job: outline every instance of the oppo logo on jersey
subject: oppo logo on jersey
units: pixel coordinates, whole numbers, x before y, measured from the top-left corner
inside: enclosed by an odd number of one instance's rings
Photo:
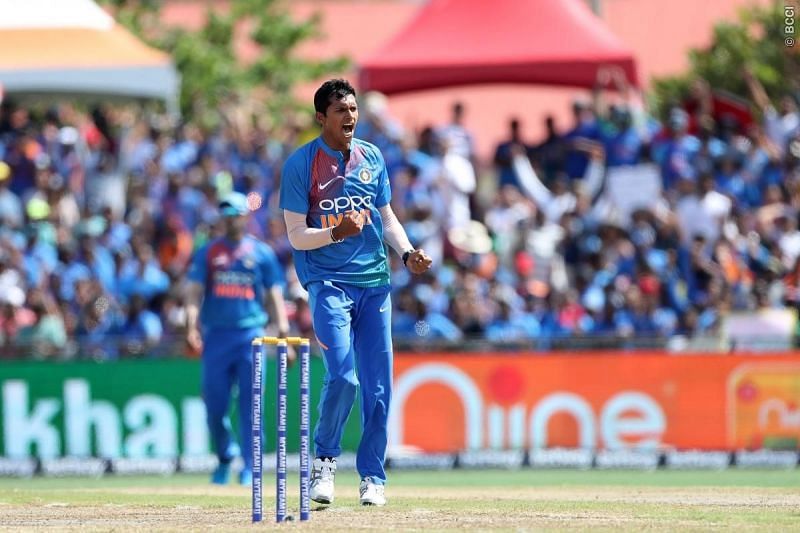
[[[331,199],[322,199],[319,203],[319,208],[323,211],[333,211],[337,213],[354,210],[358,211],[363,209],[367,209],[371,208],[372,200],[370,196],[342,196]]]
[[[342,220],[344,212],[355,211],[361,216],[365,224],[372,224],[371,215],[372,198],[369,196],[342,196],[331,199],[321,199],[318,205],[323,212],[320,216],[320,220],[322,228],[334,227],[339,224]]]

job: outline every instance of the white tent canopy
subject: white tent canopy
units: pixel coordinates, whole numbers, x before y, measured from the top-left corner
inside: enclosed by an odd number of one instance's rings
[[[97,96],[164,100],[170,110],[176,110],[179,86],[179,78],[168,55],[143,44],[91,0],[0,0],[0,69],[0,86],[5,93],[23,96],[54,95]]]

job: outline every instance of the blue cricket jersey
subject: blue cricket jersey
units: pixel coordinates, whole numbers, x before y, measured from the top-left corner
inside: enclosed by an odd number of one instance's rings
[[[266,290],[283,283],[282,270],[274,253],[270,246],[247,234],[237,245],[223,237],[211,241],[196,251],[193,257],[188,274],[189,280],[203,284],[205,292],[200,315],[200,322],[204,329],[242,329],[263,327],[269,321],[263,305]]]
[[[314,281],[334,281],[361,287],[378,287],[388,285],[390,272],[383,242],[383,226],[379,210],[391,201],[391,193],[385,160],[376,146],[358,139],[352,139],[349,161],[345,161],[343,154],[328,147],[320,136],[296,150],[288,159],[283,167],[280,192],[280,208],[305,215],[308,227],[325,228],[336,226],[341,220],[344,213],[351,210],[359,212],[365,221],[361,234],[349,237],[342,242],[307,251],[295,250],[293,254],[298,277],[303,286]]]

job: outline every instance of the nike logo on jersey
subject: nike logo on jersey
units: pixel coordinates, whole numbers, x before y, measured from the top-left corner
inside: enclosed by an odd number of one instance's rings
[[[336,176],[327,182],[323,184],[321,182],[318,186],[319,190],[324,190],[331,184],[338,179],[340,179],[345,180],[344,176]]]

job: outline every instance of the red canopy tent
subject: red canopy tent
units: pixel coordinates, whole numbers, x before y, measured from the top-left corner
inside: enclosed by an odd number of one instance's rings
[[[459,85],[493,83],[513,83],[570,86],[589,88],[595,84],[598,69],[603,66],[614,65],[622,68],[630,82],[637,84],[636,68],[632,52],[623,45],[588,8],[581,0],[431,0],[404,29],[360,66],[360,86],[362,90],[374,90],[391,94]]]

